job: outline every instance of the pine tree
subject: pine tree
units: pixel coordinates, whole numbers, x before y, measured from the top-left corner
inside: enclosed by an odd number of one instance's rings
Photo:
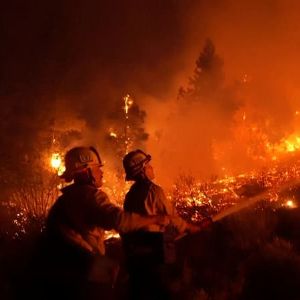
[[[215,47],[211,40],[207,39],[204,48],[196,62],[196,67],[194,72],[194,76],[190,80],[190,84],[194,87],[194,91],[195,95],[201,95],[201,91],[205,96],[205,93],[210,93],[216,87],[220,86],[223,82],[224,75],[223,74],[223,62],[221,58],[217,55],[215,51]]]
[[[198,102],[212,104],[226,113],[236,111],[238,104],[233,93],[233,90],[225,86],[224,80],[223,61],[217,53],[213,42],[209,39],[207,39],[201,52],[195,64],[196,64],[193,75],[190,78],[188,88],[180,87],[178,94],[178,99],[189,103]]]

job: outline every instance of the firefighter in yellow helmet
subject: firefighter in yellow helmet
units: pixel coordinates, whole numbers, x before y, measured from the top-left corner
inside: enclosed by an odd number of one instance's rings
[[[186,232],[194,233],[199,231],[210,224],[210,219],[198,226],[193,225],[186,222],[177,215],[175,209],[165,195],[163,189],[152,181],[154,178],[154,172],[151,163],[151,156],[139,149],[128,153],[123,160],[123,165],[126,175],[126,180],[130,180],[134,182],[125,198],[124,207],[125,212],[136,213],[146,216],[160,215],[163,216],[169,216],[171,220],[171,224],[167,227],[156,224],[152,224],[135,233],[125,234],[122,237],[127,259],[131,282],[132,298],[142,299],[146,289],[150,299],[168,299],[169,295],[163,283],[164,279],[160,277],[161,272],[159,270],[163,264],[175,262],[175,246],[174,241],[177,236]]]
[[[67,182],[75,181],[61,190],[63,194],[59,197],[50,210],[46,224],[46,232],[48,239],[53,242],[51,247],[53,254],[57,254],[56,259],[65,266],[69,267],[66,274],[61,272],[55,276],[63,276],[62,280],[65,282],[71,281],[74,293],[77,299],[90,299],[88,293],[92,290],[79,289],[84,281],[87,285],[92,281],[98,282],[97,286],[103,285],[111,287],[113,276],[115,270],[113,262],[104,259],[105,250],[104,241],[104,231],[114,229],[119,232],[125,232],[134,231],[155,224],[161,225],[166,224],[168,220],[159,216],[147,217],[143,217],[135,213],[124,213],[121,209],[110,202],[107,195],[101,190],[103,174],[102,167],[103,165],[99,155],[95,148],[91,147],[75,147],[66,153],[65,158],[65,165],[66,169],[61,177]],[[100,258],[101,264],[97,267],[96,258]],[[66,289],[66,293],[69,293],[71,289]],[[102,297],[110,298],[109,294]]]

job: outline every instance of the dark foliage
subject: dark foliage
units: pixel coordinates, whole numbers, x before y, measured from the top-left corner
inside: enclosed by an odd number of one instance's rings
[[[177,242],[177,263],[169,268],[166,278],[166,283],[176,299],[246,300],[251,299],[300,299],[298,284],[300,279],[299,226],[300,222],[300,209],[283,209],[275,211],[269,208],[248,210],[228,217],[219,222],[214,223],[212,227],[198,234],[186,236]],[[6,296],[1,299],[17,299],[16,291],[20,292],[22,296],[26,293],[37,293],[41,292],[31,278],[37,261],[40,269],[47,265],[40,253],[41,237],[32,232],[21,240],[1,241],[0,258],[1,266],[0,281],[1,293]],[[120,241],[115,239],[107,241],[107,253],[110,258],[120,263],[121,269],[115,288],[120,299],[124,299],[127,291],[128,276],[124,268],[122,251]]]

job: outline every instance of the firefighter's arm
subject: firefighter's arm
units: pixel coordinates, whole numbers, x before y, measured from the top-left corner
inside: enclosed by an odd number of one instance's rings
[[[153,224],[164,226],[166,226],[170,221],[167,216],[142,216],[138,214],[125,212],[120,208],[110,202],[107,196],[103,191],[99,191],[96,196],[97,207],[96,211],[98,211],[98,216],[97,216],[99,224],[98,225],[108,230],[114,229],[120,232],[126,232],[138,230]]]
[[[117,230],[124,233],[137,230],[148,227],[148,226],[153,225],[165,226],[169,224],[170,220],[168,216],[161,215],[147,216],[142,216],[138,214],[132,213],[122,212],[119,217],[119,221],[116,227]]]
[[[182,233],[186,231],[189,225],[189,224],[185,222],[182,218],[178,216],[174,207],[166,196],[162,188],[158,186],[153,186],[153,188],[151,191],[150,196],[154,199],[151,201],[155,202],[157,209],[157,213],[167,215],[169,216],[171,225],[173,225],[179,233]]]
[[[165,195],[162,189],[158,186],[157,185],[152,193],[153,195],[154,193],[157,202],[158,204],[158,208],[160,208],[160,212],[162,213],[164,212],[170,216],[170,220],[172,225],[176,228],[179,234],[186,233],[184,232],[191,233],[195,233],[200,231],[208,227],[212,224],[212,219],[208,217],[208,218],[203,219],[199,224],[195,225],[188,223],[179,216],[177,214],[175,207],[173,206]]]

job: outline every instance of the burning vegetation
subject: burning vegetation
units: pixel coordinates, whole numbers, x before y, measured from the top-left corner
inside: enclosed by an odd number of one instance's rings
[[[288,67],[282,72],[288,74],[285,79],[276,61],[282,54],[281,41],[277,36],[274,40],[276,59],[269,52],[242,65],[243,70],[237,67],[241,60],[233,50],[235,45],[220,44],[220,55],[211,39],[205,41],[187,84],[181,84],[187,79],[174,79],[173,69],[181,67],[181,58],[176,51],[166,60],[171,50],[163,47],[167,52],[159,59],[147,51],[155,51],[147,42],[142,54],[147,52],[151,59],[145,60],[144,73],[138,71],[143,59],[135,60],[140,54],[134,51],[140,47],[132,42],[122,42],[129,54],[111,52],[106,49],[116,49],[115,42],[105,47],[95,45],[95,53],[85,52],[82,57],[67,53],[50,60],[57,63],[58,71],[46,78],[41,76],[40,86],[35,89],[28,86],[27,98],[16,92],[4,99],[0,128],[9,134],[3,136],[3,144],[9,145],[11,153],[3,151],[0,178],[5,192],[1,197],[0,239],[5,248],[11,249],[43,231],[45,216],[64,185],[58,177],[64,170],[62,154],[74,144],[91,144],[96,145],[104,159],[104,189],[112,201],[121,206],[130,185],[125,181],[120,161],[128,151],[137,148],[146,148],[152,153],[159,181],[168,187],[167,194],[182,218],[196,224],[206,217],[212,217],[215,222],[211,229],[196,236],[185,237],[178,241],[179,254],[186,258],[182,277],[174,277],[172,288],[184,299],[291,299],[300,299],[296,293],[300,270],[300,221],[300,118],[299,93],[297,81],[299,68]],[[73,65],[85,60],[91,62],[90,55],[102,66],[103,78],[93,68],[88,75],[81,71],[90,68],[83,63],[78,73],[72,71]],[[60,72],[63,67],[58,63],[73,55],[74,60],[66,73]],[[247,42],[250,54],[261,41],[268,51],[270,46],[256,38]],[[121,55],[107,60],[116,64],[110,73],[111,66],[103,66],[110,55]],[[133,21],[128,31],[136,34],[138,27]],[[10,114],[15,126],[8,126],[5,121]],[[106,48],[101,57],[95,57],[99,48]],[[12,98],[16,102],[11,109],[7,105]],[[10,280],[22,281],[21,277],[16,279],[9,271]],[[89,30],[94,40],[103,40],[93,35],[94,30]],[[67,88],[63,92],[60,81],[66,83]],[[107,233],[107,239],[115,237],[114,233]],[[75,44],[70,35],[70,49]],[[151,74],[149,66],[153,66],[156,71]],[[225,69],[225,63],[230,65],[232,70]],[[112,84],[105,77],[116,79]],[[267,22],[266,26],[273,29],[273,24]],[[166,59],[163,68],[157,66]],[[120,69],[127,71],[118,77]],[[0,259],[10,255],[3,252]],[[77,27],[77,22],[66,27]],[[176,66],[169,67],[174,59]],[[161,45],[161,40],[151,45]],[[134,74],[130,79],[128,69]],[[163,72],[162,80],[156,78]],[[163,39],[169,35],[163,31]],[[257,10],[247,9],[250,14]],[[289,65],[296,64],[291,58]],[[241,36],[246,35],[241,27]],[[39,65],[44,65],[42,56]],[[216,30],[214,37],[221,34]],[[14,270],[19,270],[16,262]],[[119,68],[124,65],[132,68]],[[33,87],[36,82],[31,78]],[[123,91],[130,90],[130,95]]]
[[[228,176],[221,179],[212,180],[208,182],[197,182],[193,177],[185,176],[181,176],[175,185],[170,197],[174,201],[178,211],[186,220],[190,220],[197,222],[207,215],[214,216],[231,207],[236,205],[238,211],[239,204],[243,208],[249,200],[249,205],[259,201],[259,207],[263,210],[266,206],[273,209],[284,207],[293,209],[298,206],[298,200],[297,192],[300,183],[299,179],[300,173],[300,161],[297,159],[287,163],[275,164],[271,168],[258,172],[253,172],[236,176]],[[255,197],[257,197],[255,202],[250,201]]]
[[[196,62],[196,66],[187,86],[179,89],[176,105],[177,113],[193,124],[190,113],[195,109],[197,115],[199,107],[211,113],[222,121],[227,120],[225,126],[229,126],[225,131],[219,127],[219,121],[209,130],[211,135],[208,139],[204,139],[197,143],[210,152],[209,157],[199,158],[213,161],[211,174],[216,173],[209,180],[193,175],[193,167],[190,173],[184,171],[175,181],[167,195],[176,207],[179,214],[188,221],[197,223],[204,217],[209,216],[214,217],[232,207],[243,207],[255,197],[261,208],[268,206],[275,209],[283,207],[291,209],[299,206],[296,193],[300,169],[298,154],[300,147],[300,136],[294,133],[274,139],[270,133],[270,121],[267,120],[263,126],[253,110],[247,111],[247,107],[237,96],[239,90],[251,83],[252,78],[245,73],[238,87],[228,87],[224,80],[223,61],[216,52],[213,42],[208,38]],[[111,152],[106,162],[104,188],[113,202],[121,206],[130,184],[124,182],[124,176],[119,160],[133,148],[145,147],[150,134],[145,130],[146,112],[140,108],[131,95],[125,94],[117,106],[107,118],[106,134],[102,142],[105,155],[107,150]],[[30,175],[31,179],[39,176],[38,180],[24,180],[24,186],[11,194],[9,201],[3,203],[9,207],[19,208],[18,217],[43,219],[63,184],[56,179],[52,180],[53,176],[62,174],[64,170],[62,154],[67,149],[63,139],[78,140],[80,133],[72,137],[74,130],[71,126],[68,135],[56,127],[45,147],[42,162],[34,168],[42,167],[40,176]],[[191,132],[183,132],[184,140],[198,140],[197,128],[191,128]],[[238,172],[242,169],[237,162],[242,160],[247,162],[246,173]],[[157,148],[164,147],[161,141],[166,134],[157,135]],[[170,155],[173,167],[177,167],[176,152]],[[293,116],[296,125],[299,113],[297,110]],[[187,153],[199,150],[197,145],[196,149],[186,148]],[[175,128],[174,132],[180,138],[182,133]],[[30,163],[31,159],[26,156],[25,160]],[[194,164],[195,169],[199,168],[198,164]],[[180,167],[175,174],[180,173]],[[172,123],[168,126],[172,129]],[[219,135],[225,134],[225,138]]]

